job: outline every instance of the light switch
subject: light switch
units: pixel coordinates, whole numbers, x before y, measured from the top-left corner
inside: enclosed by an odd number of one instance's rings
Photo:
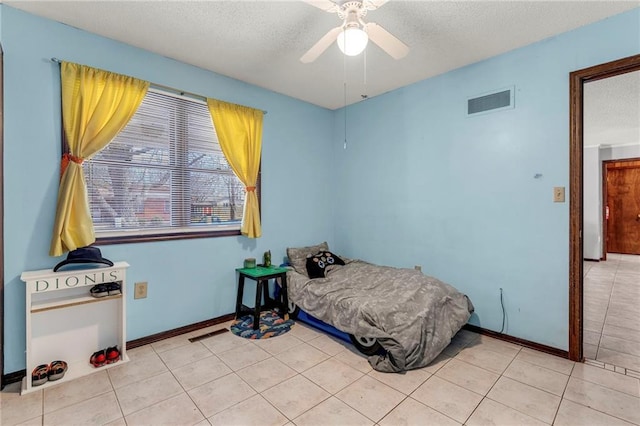
[[[553,192],[553,201],[556,202],[565,202],[565,187],[554,187]]]

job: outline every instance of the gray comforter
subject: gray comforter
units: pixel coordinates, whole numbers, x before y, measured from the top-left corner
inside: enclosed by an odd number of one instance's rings
[[[349,260],[345,266],[331,266],[325,278],[311,279],[294,271],[288,273],[289,298],[306,312],[344,332],[360,337],[375,337],[386,351],[386,355],[376,355],[369,357],[369,362],[374,369],[385,372],[399,372],[426,366],[450,343],[451,339],[469,319],[473,306],[469,299],[450,285],[412,269],[401,269],[370,264],[362,261]]]

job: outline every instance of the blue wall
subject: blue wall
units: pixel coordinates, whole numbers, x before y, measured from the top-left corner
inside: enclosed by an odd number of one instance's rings
[[[103,246],[103,255],[113,260],[125,260],[131,264],[128,276],[128,341],[137,338],[230,313],[235,307],[235,269],[247,257],[261,258],[261,253],[270,248],[275,262],[281,261],[286,246],[304,245],[332,239],[333,226],[330,220],[330,187],[316,189],[313,196],[303,201],[298,195],[306,192],[307,184],[326,174],[330,164],[333,112],[129,46],[1,5],[2,15],[2,43],[4,48],[5,102],[4,176],[5,190],[5,373],[25,369],[25,289],[19,277],[23,271],[50,268],[61,259],[48,256],[58,185],[61,142],[59,70],[49,59],[55,57],[129,75],[186,91],[267,110],[264,126],[262,165],[262,205],[263,237],[257,240],[235,237]],[[148,299],[132,300],[134,281],[149,281]]]
[[[406,267],[422,265],[424,273],[441,278],[468,294],[477,308],[471,323],[493,330],[501,329],[500,287],[504,290],[508,334],[562,349],[568,349],[569,203],[552,203],[552,187],[559,186],[569,187],[569,72],[640,53],[640,8],[632,11],[400,89],[348,108],[348,149],[343,150],[344,127],[338,119],[334,128],[335,181],[335,251],[374,262]],[[515,109],[471,117],[465,116],[467,98],[515,84]]]

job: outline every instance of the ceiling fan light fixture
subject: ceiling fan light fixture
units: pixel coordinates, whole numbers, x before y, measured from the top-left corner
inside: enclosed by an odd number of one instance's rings
[[[367,45],[369,37],[365,31],[358,27],[347,27],[338,35],[337,42],[338,46],[343,53],[348,56],[356,56],[363,52]]]

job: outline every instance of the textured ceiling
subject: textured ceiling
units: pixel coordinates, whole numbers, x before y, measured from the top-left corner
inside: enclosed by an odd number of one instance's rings
[[[284,1],[9,1],[5,4],[187,63],[331,109],[345,106],[344,83],[347,82],[347,103],[358,102],[363,94],[371,97],[605,18],[639,6],[640,1],[441,1],[413,1],[391,0],[379,9],[368,13],[364,20],[378,23],[407,44],[411,50],[405,58],[395,61],[370,42],[366,52],[366,85],[365,80],[365,55],[345,59],[334,44],[312,64],[302,64],[298,59],[328,30],[340,24],[338,17],[298,0]]]
[[[609,145],[617,145],[640,144],[640,71],[638,71],[584,84],[584,146]]]

